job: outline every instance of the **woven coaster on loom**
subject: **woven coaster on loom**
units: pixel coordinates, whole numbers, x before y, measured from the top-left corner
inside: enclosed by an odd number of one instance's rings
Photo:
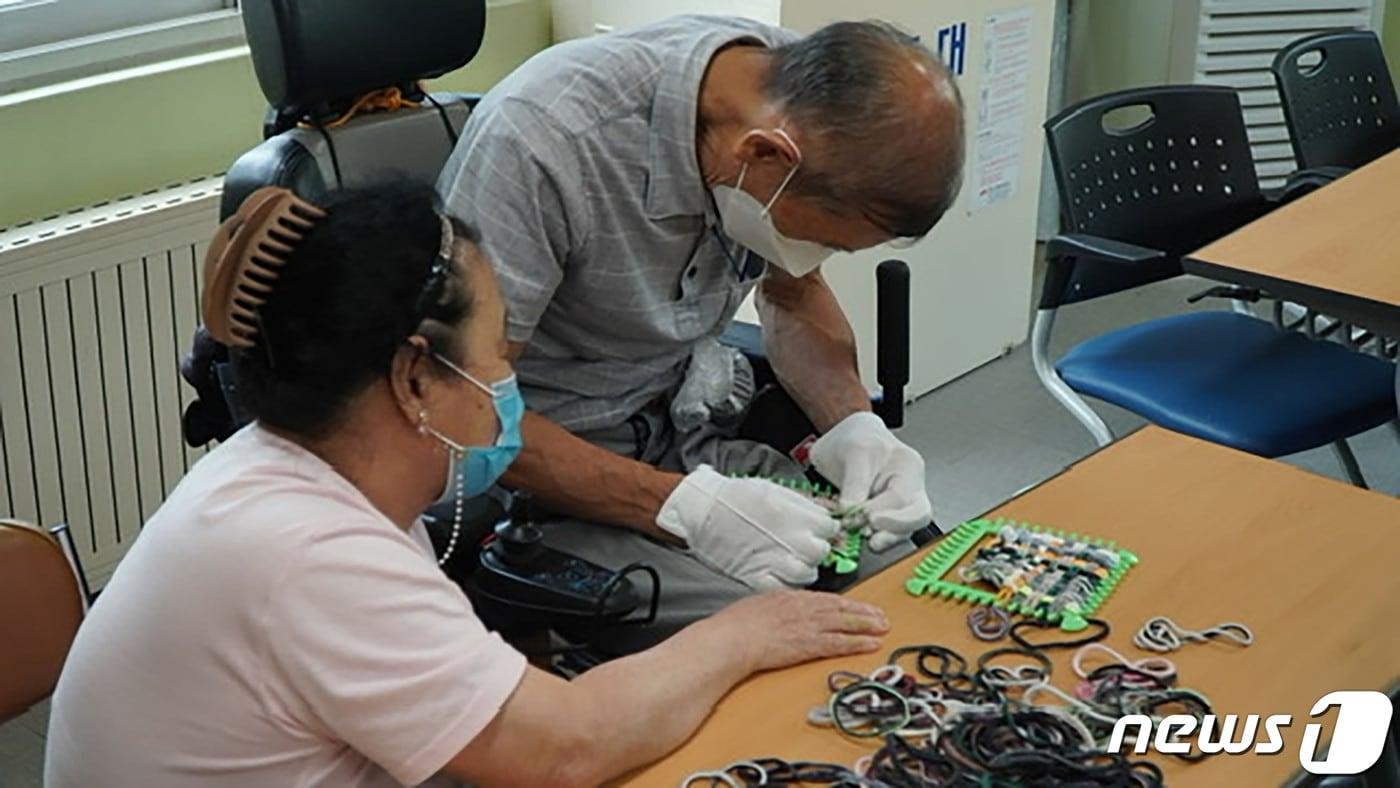
[[[940,540],[939,544],[916,566],[913,577],[905,583],[906,590],[913,595],[927,594],[996,607],[1060,625],[1065,631],[1080,631],[1088,625],[1085,619],[1096,611],[1139,558],[1135,554],[1105,540],[999,519],[966,521]]]

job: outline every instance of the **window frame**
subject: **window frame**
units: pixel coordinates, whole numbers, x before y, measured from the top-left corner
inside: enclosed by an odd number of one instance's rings
[[[244,45],[245,41],[238,0],[218,0],[222,8],[119,29],[72,38],[0,53],[0,95],[35,89],[118,70]]]

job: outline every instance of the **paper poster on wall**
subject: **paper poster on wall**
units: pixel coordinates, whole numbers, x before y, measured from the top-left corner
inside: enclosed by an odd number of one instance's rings
[[[973,184],[971,210],[984,208],[1012,198],[1016,194],[1020,180],[1032,38],[1033,8],[1025,8],[987,15],[983,30],[983,56],[972,177]]]

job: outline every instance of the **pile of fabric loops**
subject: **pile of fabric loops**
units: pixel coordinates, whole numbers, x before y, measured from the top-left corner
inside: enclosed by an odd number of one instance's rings
[[[1158,654],[1134,661],[1102,643],[1111,629],[1105,621],[1088,619],[1089,632],[1069,640],[1050,640],[1030,632],[1060,631],[1054,625],[1031,618],[1014,623],[998,609],[978,608],[968,616],[969,629],[987,642],[1009,637],[1014,644],[990,649],[972,661],[941,644],[897,648],[883,664],[867,674],[836,670],[827,677],[828,702],[809,711],[808,722],[860,740],[879,740],[881,747],[851,765],[760,758],[689,776],[682,787],[703,786],[813,785],[888,788],[977,785],[1161,786],[1164,778],[1158,765],[1128,756],[1136,729],[1128,725],[1121,754],[1106,752],[1115,724],[1126,715],[1144,715],[1156,722],[1169,715],[1190,715],[1200,721],[1213,713],[1209,700],[1200,692],[1179,685],[1176,664],[1159,654],[1219,637],[1245,647],[1255,640],[1249,628],[1233,621],[1200,631],[1188,630],[1165,617],[1151,618],[1134,637],[1135,646]],[[1077,648],[1069,662],[1077,680],[1070,694],[1051,684],[1053,666],[1047,651]],[[1173,755],[1189,762],[1205,758],[1198,750]]]

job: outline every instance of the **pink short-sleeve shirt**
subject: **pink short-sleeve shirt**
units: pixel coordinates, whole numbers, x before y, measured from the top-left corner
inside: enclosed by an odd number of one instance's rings
[[[46,754],[46,783],[51,786],[344,786],[415,785],[430,779],[489,723],[519,684],[527,661],[483,625],[460,590],[438,568],[421,522],[406,532],[387,519],[352,485],[315,455],[256,426],[248,427],[200,461],[146,525],[78,632],[54,698]]]

